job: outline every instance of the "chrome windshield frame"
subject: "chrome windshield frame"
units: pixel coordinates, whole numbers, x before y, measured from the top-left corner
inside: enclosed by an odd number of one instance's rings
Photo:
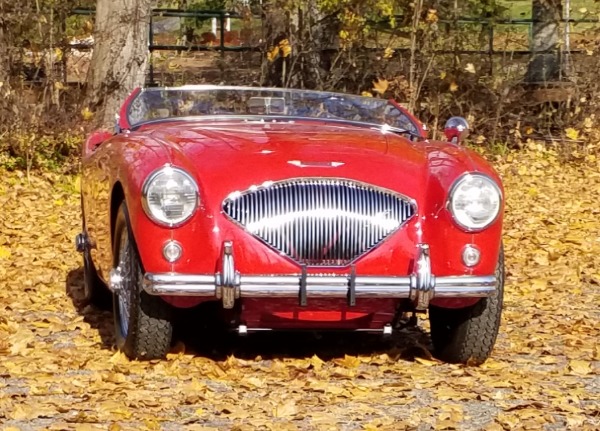
[[[266,120],[285,121],[317,121],[368,127],[385,132],[405,134],[416,140],[426,138],[420,133],[421,128],[416,119],[403,108],[399,107],[397,103],[387,99],[381,99],[346,93],[271,87],[228,86],[210,85],[186,85],[175,87],[150,87],[139,90],[126,104],[124,111],[131,130],[135,130],[146,125],[163,122],[182,121],[197,121],[234,119],[249,121],[262,121]],[[337,97],[344,100],[364,101],[365,105],[362,109],[368,109],[368,104],[373,103],[380,106],[389,106],[398,113],[398,117],[408,124],[412,130],[384,123],[379,123],[341,118],[318,117],[314,116],[289,115],[273,113],[242,114],[238,113],[223,114],[171,115],[160,118],[133,121],[132,114],[132,109],[135,103],[144,95],[151,92],[198,92],[211,92],[209,91],[232,92],[256,92],[305,95],[312,95],[316,98],[320,96],[325,100],[330,100]]]

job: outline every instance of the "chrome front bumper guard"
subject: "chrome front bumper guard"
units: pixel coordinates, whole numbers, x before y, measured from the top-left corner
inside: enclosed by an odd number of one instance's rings
[[[241,275],[235,270],[231,241],[224,242],[221,271],[213,275],[188,275],[172,273],[145,273],[143,281],[143,288],[148,294],[155,295],[210,297],[222,300],[224,308],[233,308],[236,298],[298,298],[300,305],[307,305],[309,298],[347,298],[348,304],[354,306],[357,298],[403,298],[412,300],[417,310],[426,310],[432,298],[488,297],[495,295],[497,280],[495,275],[481,276],[451,276],[435,277],[431,272],[428,244],[419,244],[415,272],[409,276],[356,276],[353,266],[349,275],[327,274],[308,274],[304,266],[301,274],[287,275]]]

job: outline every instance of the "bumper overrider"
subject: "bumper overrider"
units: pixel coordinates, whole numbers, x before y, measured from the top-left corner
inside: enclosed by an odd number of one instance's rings
[[[215,274],[197,275],[170,273],[145,273],[143,281],[143,288],[148,294],[158,295],[209,297],[222,300],[224,308],[233,308],[236,298],[298,298],[300,305],[307,305],[309,298],[346,298],[350,306],[355,305],[357,298],[403,298],[412,300],[417,310],[426,310],[432,298],[486,297],[493,296],[496,292],[497,280],[495,275],[477,276],[445,276],[437,277],[432,274],[428,244],[419,244],[414,272],[408,276],[358,276],[352,266],[348,275],[330,274],[308,274],[304,266],[300,274],[280,275],[242,275],[235,268],[231,241],[225,241],[223,249],[221,271]],[[111,289],[118,290],[118,280],[113,287],[111,275]]]

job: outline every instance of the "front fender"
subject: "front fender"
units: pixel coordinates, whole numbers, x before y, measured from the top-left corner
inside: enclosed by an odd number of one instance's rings
[[[87,190],[101,191],[101,193],[87,193],[85,208],[95,208],[90,214],[86,214],[86,227],[93,245],[92,256],[100,276],[106,281],[114,262],[112,250],[114,231],[114,224],[120,204],[125,201],[129,212],[131,229],[138,248],[143,266],[148,258],[144,244],[148,239],[155,240],[157,234],[152,232],[158,230],[162,236],[169,234],[169,230],[162,228],[151,222],[145,214],[141,202],[141,192],[144,182],[148,175],[156,169],[170,162],[170,155],[163,146],[143,133],[133,133],[125,132],[102,144],[85,162],[82,182]]]
[[[430,245],[432,272],[439,276],[464,275],[489,275],[495,273],[501,247],[504,204],[504,192],[501,180],[490,164],[479,156],[461,147],[450,147],[446,145],[437,147],[433,146],[429,152],[429,177],[426,202],[423,219],[423,241]],[[477,172],[485,174],[494,180],[500,188],[503,198],[499,216],[492,225],[482,231],[476,232],[467,232],[455,223],[447,205],[451,188],[454,183],[459,177],[468,172]],[[473,267],[466,266],[462,260],[462,251],[467,244],[475,245],[481,252],[481,261]],[[451,303],[446,300],[438,300],[435,305],[443,306]]]

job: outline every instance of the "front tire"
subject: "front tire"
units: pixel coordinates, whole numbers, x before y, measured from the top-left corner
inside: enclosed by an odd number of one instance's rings
[[[171,312],[171,307],[159,297],[147,294],[142,288],[142,281],[143,273],[134,240],[129,228],[127,207],[124,202],[119,209],[115,225],[114,245],[115,269],[121,278],[120,288],[113,296],[113,303],[116,339],[117,347],[125,353],[130,359],[155,359],[164,357],[170,349],[173,331]]]
[[[483,298],[473,306],[457,309],[450,309],[431,306],[429,310],[431,333],[435,356],[446,362],[455,363],[466,363],[472,365],[482,364],[491,354],[499,331],[503,301],[504,275],[504,254],[501,248],[496,269],[497,287],[496,293],[493,297]]]

